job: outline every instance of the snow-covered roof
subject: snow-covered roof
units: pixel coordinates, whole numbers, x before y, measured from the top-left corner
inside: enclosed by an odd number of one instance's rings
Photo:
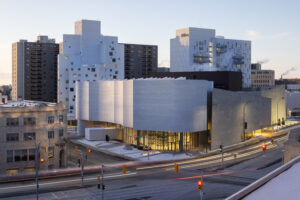
[[[44,105],[45,106],[51,106],[52,104],[53,103],[42,102],[26,101],[11,101],[5,104],[0,105],[0,107],[32,107]]]

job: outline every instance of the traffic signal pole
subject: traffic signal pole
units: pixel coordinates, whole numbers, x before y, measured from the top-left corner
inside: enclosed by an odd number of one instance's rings
[[[40,144],[37,145],[35,141],[36,151],[36,156],[35,160],[36,158],[35,166],[36,164],[35,168],[36,166],[35,172],[36,170],[36,200],[40,199],[39,198],[39,185],[38,181],[39,171],[39,165],[40,159],[39,150]]]
[[[103,175],[104,177],[104,171],[103,170],[104,166],[102,163],[101,168],[101,184],[102,196],[102,200],[104,200],[104,180]]]

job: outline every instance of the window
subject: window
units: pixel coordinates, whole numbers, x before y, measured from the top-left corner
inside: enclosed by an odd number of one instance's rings
[[[69,56],[65,56],[65,59],[68,60],[69,58]]]
[[[7,162],[13,162],[13,150],[7,150]]]
[[[109,56],[113,56],[113,52],[109,52]]]
[[[6,175],[11,176],[9,175],[14,175],[19,173],[19,169],[7,169],[6,171]]]
[[[116,68],[118,68],[118,65],[116,64],[113,66]]]
[[[94,72],[95,72],[95,68],[91,68],[91,71]]]
[[[36,125],[36,119],[33,117],[27,117],[29,118],[24,118],[24,126],[32,126]]]
[[[112,62],[116,62],[116,59],[114,58],[113,57]]]
[[[25,149],[21,150],[16,150],[15,149],[14,156],[16,162],[21,161],[27,161],[27,150]]]
[[[63,122],[63,118],[64,116],[63,115],[59,115],[59,122]]]
[[[29,149],[29,161],[35,160],[35,149]]]
[[[74,88],[70,88],[70,91],[73,92],[74,92]]]
[[[30,132],[28,133],[24,133],[24,140],[26,141],[35,140],[36,138],[36,136],[34,132]]]
[[[48,158],[53,158],[54,156],[54,147],[48,147]]]
[[[59,129],[59,137],[63,137],[64,135],[64,130],[63,129]]]
[[[48,139],[53,139],[54,137],[54,131],[48,131]]]
[[[54,116],[48,116],[48,124],[53,124],[54,122]]]
[[[19,134],[17,133],[10,133],[6,134],[6,141],[8,142],[12,142],[19,141]]]
[[[19,121],[18,118],[7,118],[6,120],[7,126],[18,126],[19,125]]]

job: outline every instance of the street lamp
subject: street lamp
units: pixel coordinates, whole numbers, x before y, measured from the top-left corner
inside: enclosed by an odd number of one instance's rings
[[[38,144],[36,143],[36,139],[31,136],[28,136],[29,139],[34,140],[35,144],[35,164],[36,178],[35,176],[36,182],[36,199],[38,200],[39,198],[39,185],[38,181],[39,162],[40,158],[38,157],[40,157],[39,152],[40,143]]]

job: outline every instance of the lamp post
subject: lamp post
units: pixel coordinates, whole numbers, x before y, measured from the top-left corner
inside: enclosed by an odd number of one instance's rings
[[[31,136],[28,136],[29,139],[30,137],[30,139],[35,141],[35,164],[36,178],[35,176],[36,182],[36,199],[38,200],[39,198],[39,186],[38,179],[39,173],[38,175],[39,171],[39,158],[40,160],[39,156],[40,157],[39,153],[40,143],[38,144],[36,143],[36,139]]]

